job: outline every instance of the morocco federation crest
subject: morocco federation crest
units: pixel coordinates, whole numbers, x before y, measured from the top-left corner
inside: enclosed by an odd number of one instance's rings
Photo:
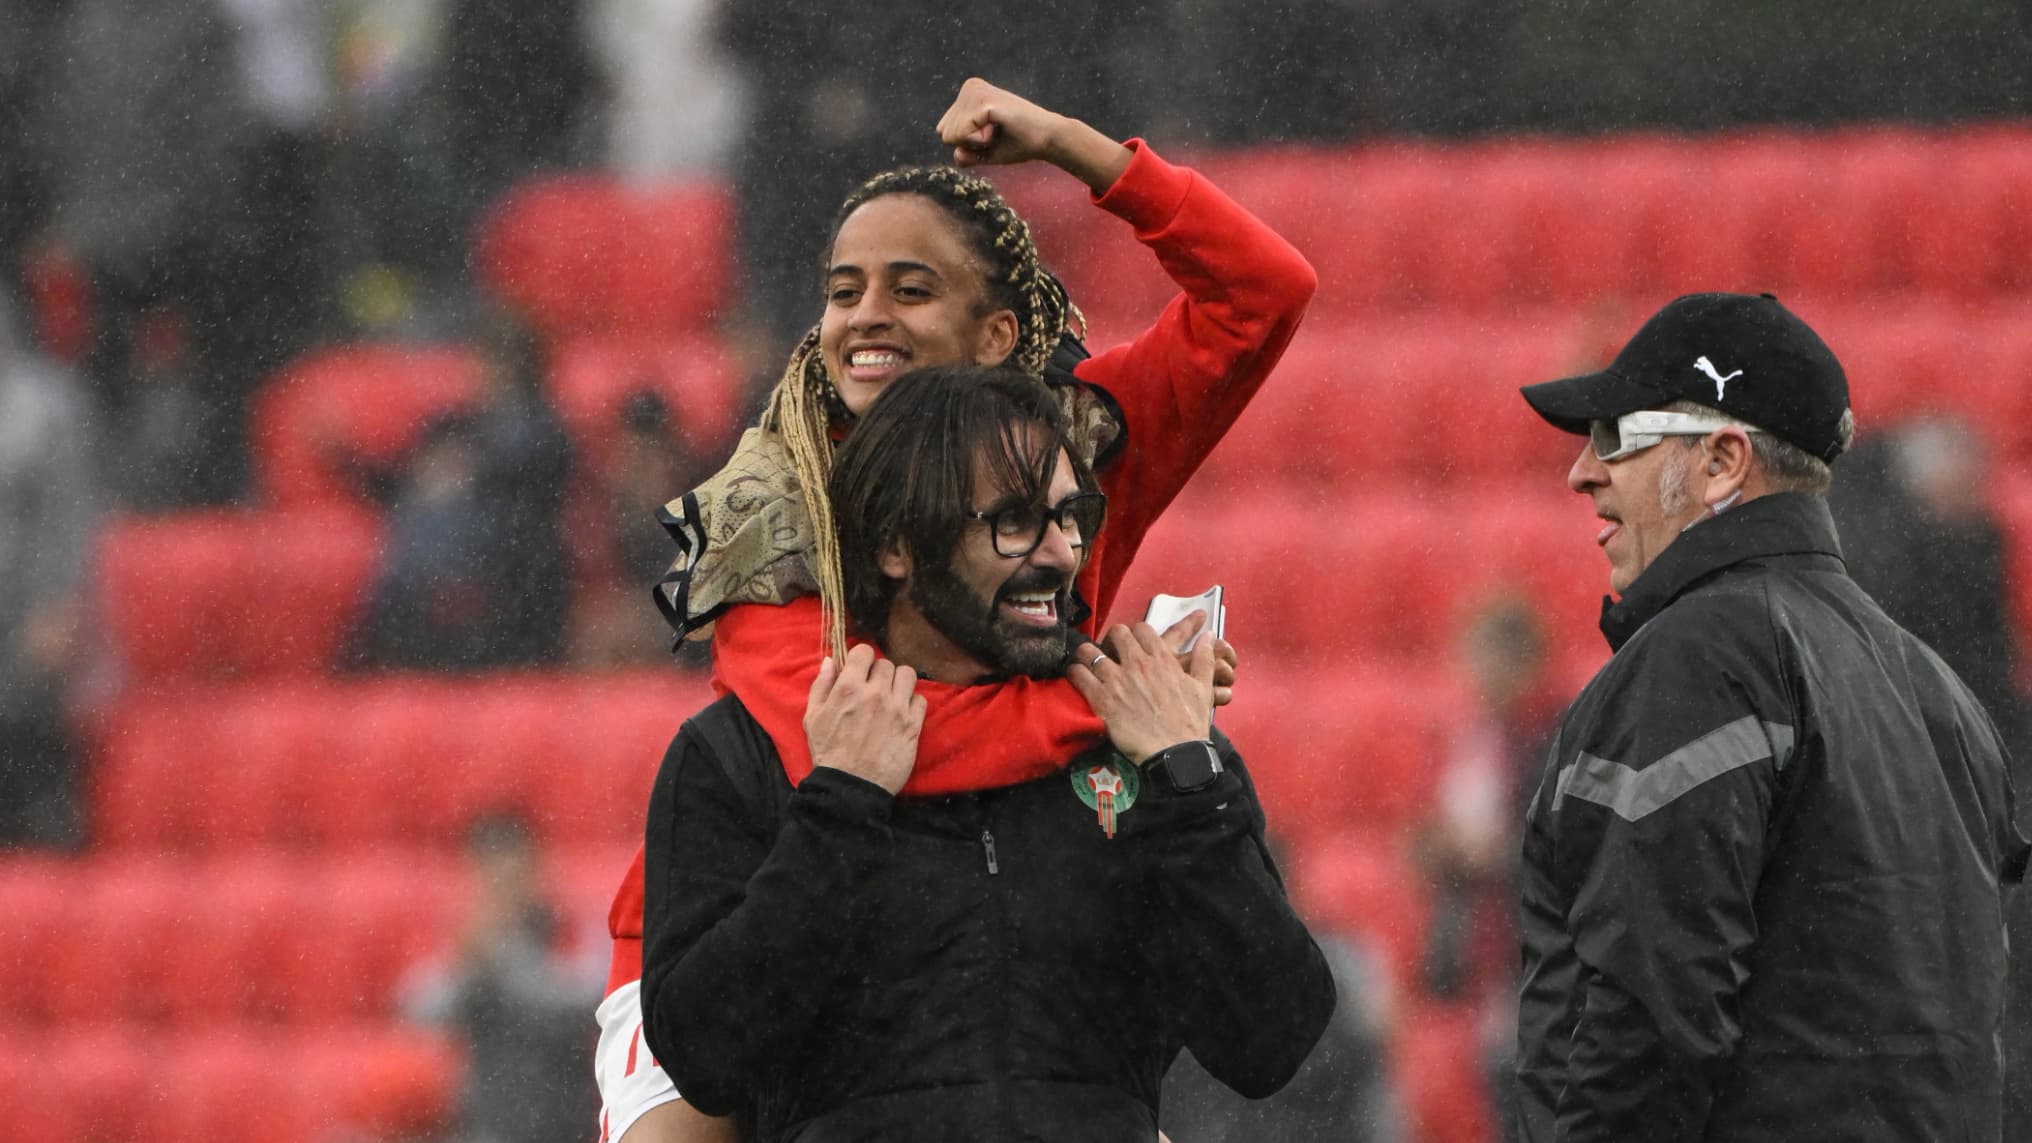
[[[1118,756],[1110,761],[1091,766],[1075,766],[1070,772],[1070,780],[1079,799],[1097,813],[1098,823],[1108,838],[1113,838],[1117,831],[1117,816],[1132,807],[1140,791],[1142,778],[1137,766]]]

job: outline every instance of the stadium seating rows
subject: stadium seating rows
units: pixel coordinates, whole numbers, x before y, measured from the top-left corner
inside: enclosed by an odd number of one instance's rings
[[[353,682],[297,680],[169,689],[138,697],[108,724],[93,782],[93,834],[108,852],[123,854],[335,853],[396,844],[451,846],[474,816],[495,809],[519,809],[550,845],[625,845],[639,838],[648,789],[666,744],[684,718],[710,700],[704,683],[691,675],[658,673],[593,679],[569,677],[462,682],[409,678]],[[1242,697],[1220,717],[1251,748],[1279,761],[1257,780],[1282,829],[1296,836],[1355,824],[1400,831],[1424,815],[1445,730],[1462,702],[1441,665],[1407,671],[1395,657],[1361,660],[1286,658],[1253,651]],[[1244,598],[1233,604],[1237,617],[1258,606]]]
[[[1547,301],[1568,305],[1640,293],[1707,288],[1857,293],[1920,292],[1975,297],[2032,285],[2032,132],[2016,124],[1936,130],[1878,127],[1808,132],[1757,129],[1690,138],[1634,134],[1603,140],[1510,137],[1460,145],[1397,141],[1341,149],[1269,148],[1185,158],[1292,240],[1322,270],[1319,316],[1434,305],[1469,308]],[[500,202],[478,230],[476,261],[485,279],[555,340],[590,334],[666,335],[709,328],[726,311],[732,274],[733,204],[725,186],[692,183],[640,188],[580,173],[533,180]],[[994,174],[1037,227],[1044,250],[1098,317],[1139,319],[1164,303],[1171,289],[1117,225],[1080,205],[1080,190],[1061,177],[1020,170]]]
[[[1357,322],[1308,321],[1276,370],[1205,468],[1209,483],[1253,488],[1268,482],[1346,492],[1361,487],[1531,481],[1559,477],[1577,450],[1577,441],[1540,423],[1516,395],[1522,384],[1601,368],[1651,307],[1648,303],[1586,312],[1546,309],[1497,314],[1451,311],[1375,315]],[[1985,435],[2003,457],[2032,461],[2032,302],[2015,298],[1976,303],[1946,299],[1829,299],[1806,295],[1786,300],[1834,346],[1850,378],[1859,425],[1865,433],[1935,412],[1961,416]]]
[[[1532,601],[1561,657],[1599,662],[1593,630],[1606,584],[1606,566],[1591,540],[1598,526],[1586,501],[1554,489],[1533,491],[1493,484],[1474,492],[1420,496],[1416,489],[1382,487],[1345,497],[1291,493],[1269,486],[1196,495],[1174,506],[1150,532],[1122,589],[1128,607],[1159,591],[1186,595],[1219,581],[1227,592],[1230,637],[1258,664],[1266,662],[1333,672],[1357,666],[1442,661],[1465,616],[1499,595],[1520,595]]]
[[[109,855],[75,863],[22,860],[0,863],[0,913],[9,919],[0,936],[0,1044],[31,1029],[111,1027],[174,1030],[370,1028],[390,1022],[409,974],[449,954],[476,893],[456,852],[409,843],[401,847],[353,848],[308,855],[250,852],[224,856]],[[605,908],[632,854],[632,843],[552,850],[543,873],[550,894],[585,952],[604,970]]]
[[[1249,477],[1234,463],[1222,460],[1149,534],[1121,597],[1131,606],[1159,591],[1183,593],[1222,581],[1230,594],[1235,638],[1272,662],[1326,656],[1343,661],[1428,657],[1442,651],[1464,614],[1496,593],[1521,593],[1536,601],[1563,661],[1576,668],[1599,660],[1592,627],[1606,579],[1586,502],[1559,491],[1561,465],[1548,456],[1519,466],[1506,483],[1491,475],[1475,484],[1434,490],[1383,479],[1344,482],[1347,491]],[[379,533],[374,519],[353,509],[330,508],[292,512],[208,513],[118,521],[106,530],[99,550],[110,636],[128,671],[143,681],[212,681],[283,676],[311,678],[329,670],[370,586]],[[2032,569],[2032,482],[2006,477],[1992,487],[2015,569]],[[2016,614],[2021,630],[2032,630],[2032,573],[2017,575]],[[182,734],[174,718],[134,740],[168,744]],[[1240,432],[1215,455],[1256,447]],[[1570,439],[1544,429],[1540,435],[1570,449]],[[163,745],[175,757],[187,748]]]
[[[105,725],[92,783],[93,837],[107,847],[126,852],[297,851],[395,843],[447,844],[479,812],[513,808],[526,813],[544,842],[568,846],[639,840],[647,794],[665,748],[684,719],[711,700],[703,678],[678,672],[648,671],[635,674],[454,678],[386,676],[351,683],[308,678],[228,687],[180,686],[136,694]]]
[[[432,418],[475,403],[481,388],[481,361],[469,350],[459,347],[358,344],[315,352],[287,366],[258,393],[252,415],[255,466],[262,498],[271,506],[289,508],[337,503],[363,506],[362,470],[386,470],[398,465]],[[663,399],[691,446],[715,456],[723,453],[738,429],[744,401],[742,382],[726,350],[713,338],[696,334],[660,334],[646,337],[586,336],[555,344],[550,353],[545,387],[588,471],[596,471],[611,450],[626,400],[638,392],[653,392]]]
[[[1222,484],[1267,481],[1334,488],[1382,480],[1464,482],[1562,466],[1572,455],[1568,439],[1536,422],[1514,396],[1519,384],[1599,367],[1649,307],[1649,301],[1582,311],[1541,307],[1517,312],[1440,310],[1308,322],[1227,442],[1208,462],[1208,480]],[[1865,427],[1895,423],[1929,411],[1957,412],[1982,428],[2006,455],[2032,457],[2032,337],[2032,300],[1820,300],[1810,295],[1787,299],[1835,345],[1854,382],[1859,420]],[[348,464],[388,465],[397,461],[429,418],[473,399],[477,364],[458,350],[361,346],[323,352],[292,365],[258,399],[256,414],[257,467],[268,503],[282,507],[363,502]],[[733,439],[744,408],[743,381],[724,348],[708,337],[587,340],[561,344],[551,366],[550,391],[581,454],[594,469],[611,449],[623,401],[644,388],[660,394],[700,450],[718,454]]]
[[[1603,141],[1513,137],[1468,144],[1386,142],[1349,149],[1273,148],[1185,158],[1292,241],[1322,273],[1314,317],[1336,320],[1372,311],[1432,307],[1501,309],[1540,301],[1575,307],[1607,299],[1702,289],[1858,294],[1933,294],[1978,297],[2032,287],[2032,133],[2017,125],[1938,131],[1880,128],[1817,132],[1748,131],[1693,138],[1633,135]],[[1166,300],[1171,287],[1119,225],[1076,205],[1076,194],[1048,178],[1005,179],[1012,198],[1037,221],[1042,248],[1099,325],[1131,329]]]
[[[724,185],[703,182],[634,187],[592,173],[536,178],[516,188],[491,210],[476,234],[475,265],[496,294],[528,315],[548,339],[625,334],[661,336],[707,329],[731,309],[733,214],[731,192]]]
[[[280,1140],[420,1138],[445,1128],[457,1097],[461,1060],[455,1048],[436,1036],[387,1028],[364,1029],[159,1031],[129,1025],[87,1028],[37,1029],[25,1034],[0,1033],[0,1108],[4,1108],[5,1138],[23,1140],[149,1140],[153,1143],[270,1143]]]
[[[222,510],[114,518],[101,530],[96,555],[95,581],[101,585],[106,629],[126,671],[141,680],[319,674],[332,670],[339,649],[366,602],[379,556],[381,522],[364,508],[320,504],[299,510]]]

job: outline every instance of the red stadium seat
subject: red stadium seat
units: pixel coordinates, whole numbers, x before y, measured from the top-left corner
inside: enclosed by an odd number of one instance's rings
[[[235,1030],[202,1032],[178,1037],[175,1050],[164,1062],[162,1105],[151,1118],[148,1138],[165,1143],[264,1143],[271,1140],[317,1138],[330,1127],[331,1114],[312,1103],[309,1086],[284,1042]]]
[[[98,580],[106,585],[107,628],[126,667],[140,678],[190,677],[221,671],[222,649],[238,643],[231,633],[248,571],[237,562],[245,551],[234,541],[240,512],[194,512],[165,517],[119,517],[108,523],[100,537],[96,560]]]
[[[71,883],[74,898],[65,930],[65,955],[53,959],[45,981],[54,1020],[71,1026],[162,1021],[168,1014],[160,952],[176,941],[189,914],[190,887],[171,864],[152,860],[120,861],[80,868]]]
[[[1442,731],[1460,701],[1443,679],[1384,666],[1334,666],[1287,663],[1280,669],[1254,665],[1238,684],[1236,701],[1216,716],[1251,763],[1251,771],[1267,813],[1281,834],[1303,839],[1356,826],[1394,837],[1425,815],[1435,792]]]
[[[582,914],[590,910],[603,926],[611,899],[632,862],[639,839],[554,850],[547,865],[545,879],[547,896],[567,913]]]
[[[1743,142],[1733,135],[1690,144],[1676,161],[1682,168],[1676,175],[1661,170],[1661,178],[1674,178],[1680,185],[1674,192],[1661,193],[1639,225],[1654,259],[1645,280],[1667,299],[1680,293],[1710,290],[1753,292],[1769,288],[1767,273],[1757,253],[1763,241],[1756,205],[1760,195],[1782,192],[1759,185],[1759,194],[1712,193],[1706,184],[1716,171],[1729,170]]]
[[[553,357],[548,388],[559,415],[589,470],[602,471],[620,431],[620,416],[627,400],[639,392],[651,391],[663,399],[671,426],[693,451],[717,458],[729,450],[741,427],[744,379],[725,345],[709,337],[696,335],[653,339],[578,339],[563,345]]]
[[[1295,193],[1294,209],[1284,219],[1271,221],[1280,232],[1298,231],[1293,241],[1313,260],[1322,282],[1312,310],[1314,316],[1348,315],[1374,309],[1403,309],[1423,303],[1451,305],[1447,291],[1476,292],[1478,284],[1448,261],[1484,251],[1485,232],[1457,233],[1449,229],[1469,197],[1459,177],[1461,167],[1444,147],[1395,143],[1357,149],[1340,158],[1330,158],[1315,167],[1315,190]]]
[[[1551,168],[1532,170],[1522,216],[1517,220],[1527,271],[1520,276],[1531,297],[1569,305],[1626,297],[1657,288],[1650,276],[1657,249],[1658,226],[1678,208],[1684,184],[1678,143],[1657,137],[1635,134],[1584,144],[1571,142],[1545,149]]]
[[[2015,306],[1991,316],[1965,305],[1918,299],[1904,301],[1882,300],[1823,306],[1809,303],[1794,307],[1825,339],[1845,366],[1859,430],[1868,433],[1924,416],[1953,413],[2005,438],[2016,430],[2008,422],[2018,390],[2007,373],[2024,338],[2020,330],[2025,311]]]
[[[373,1024],[393,1016],[405,978],[426,958],[449,947],[457,936],[458,904],[468,895],[453,872],[455,857],[412,853],[386,856],[376,854],[317,864],[309,870],[305,888],[295,903],[301,927],[280,936],[282,944],[269,950],[271,969],[282,976],[280,1019],[301,1027]]]
[[[1941,172],[1936,182],[1966,186],[1978,194],[1980,226],[1953,230],[1954,217],[1944,218],[1930,232],[1941,237],[1943,252],[1934,264],[1964,283],[1963,293],[2024,290],[2032,286],[2032,132],[2019,123],[1961,128],[1951,139],[1958,161],[1952,170]]]
[[[1388,384],[1408,391],[1408,418],[1397,426],[1376,426],[1376,431],[1393,431],[1405,438],[1392,448],[1417,457],[1417,468],[1398,472],[1425,481],[1497,479],[1509,483],[1556,477],[1573,459],[1572,439],[1547,428],[1518,395],[1518,386],[1576,372],[1577,335],[1569,323],[1549,317],[1526,321],[1480,321],[1461,319],[1425,323],[1405,329],[1388,378],[1378,378],[1372,385]]]
[[[1896,290],[1906,285],[1907,263],[1899,211],[1908,204],[1903,188],[1937,179],[1937,162],[1927,154],[1927,140],[1909,131],[1892,129],[1854,129],[1833,133],[1782,138],[1739,172],[1746,178],[1769,181],[1762,210],[1769,247],[1777,253],[1767,289],[1866,294]]]
[[[49,1046],[38,1032],[33,1039],[16,1029],[0,1030],[0,1106],[5,1108],[10,1137],[25,1140],[66,1140],[84,1138],[81,1109],[71,1107],[49,1081]]]
[[[309,834],[317,846],[337,848],[353,845],[401,843],[417,839],[418,826],[430,815],[423,806],[433,787],[428,776],[451,764],[444,746],[460,713],[461,685],[436,676],[390,676],[335,693],[330,700],[348,703],[346,718],[326,756],[305,764],[314,765],[321,778],[318,794],[301,811]]]
[[[1294,903],[1310,925],[1357,939],[1375,951],[1397,996],[1409,993],[1417,981],[1432,907],[1424,892],[1422,876],[1400,840],[1356,830],[1300,842],[1293,850],[1289,878]]]
[[[468,349],[369,343],[315,352],[288,365],[257,394],[251,416],[255,466],[260,488],[271,504],[282,508],[319,503],[361,503],[361,492],[345,470],[355,462],[383,468],[397,464],[432,417],[472,403],[480,390],[482,362]]]
[[[1336,499],[1413,480],[1422,490],[1436,482],[1528,478],[1532,472],[1557,475],[1572,458],[1572,440],[1544,426],[1517,394],[1517,386],[1595,367],[1587,330],[1562,315],[1498,318],[1468,314],[1383,316],[1342,324],[1308,323],[1229,435],[1207,460],[1205,481],[1212,486],[1260,496],[1267,486],[1316,489]]]
[[[194,803],[188,818],[192,846],[202,849],[302,848],[309,842],[308,809],[327,797],[344,796],[333,789],[340,762],[341,731],[350,721],[341,692],[323,683],[295,682],[240,686],[218,697],[211,711],[216,742],[210,755],[190,760],[187,797]]]
[[[1502,1137],[1490,1104],[1484,1026],[1487,1020],[1480,1006],[1415,1003],[1399,1022],[1393,1064],[1396,1082],[1403,1095],[1413,1138],[1426,1143],[1480,1143]]]
[[[121,706],[101,736],[98,761],[90,773],[92,837],[112,850],[152,850],[188,846],[192,832],[189,772],[194,761],[213,757],[214,724],[204,707],[187,692],[174,696],[138,696]]]
[[[285,513],[256,511],[190,512],[158,517],[117,519],[102,532],[97,560],[100,580],[111,587],[105,594],[108,625],[126,667],[142,679],[243,677],[256,675],[322,673],[330,668],[367,597],[378,554],[378,522],[357,510],[326,509]]]
[[[0,1021],[0,1044],[50,1022],[55,1015],[50,977],[58,961],[72,945],[74,907],[70,866],[61,862],[12,855],[0,863],[0,935]]]
[[[265,928],[286,926],[292,915],[286,904],[300,891],[291,862],[236,856],[190,864],[184,919],[174,939],[160,950],[160,984],[168,1022],[177,1027],[194,1028],[244,1024],[270,1015],[275,1007],[265,1007],[260,999],[265,982],[259,956]]]
[[[1534,601],[1558,641],[1566,631],[1593,633],[1607,568],[1591,539],[1596,529],[1586,499],[1561,492],[1555,470],[1426,495],[1377,491],[1358,496],[1278,494],[1274,487],[1238,500],[1196,499],[1189,516],[1175,511],[1155,526],[1124,586],[1122,600],[1135,614],[1154,591],[1191,592],[1219,582],[1227,588],[1230,638],[1256,661],[1319,661],[1323,656],[1366,661],[1442,653],[1472,606],[1493,592],[1511,590]],[[1520,494],[1515,481],[1533,480],[1541,490]]]
[[[1423,276],[1416,285],[1415,293],[1429,303],[1474,311],[1543,293],[1544,270],[1552,257],[1534,249],[1533,223],[1546,205],[1565,199],[1562,185],[1572,168],[1559,160],[1549,145],[1537,140],[1509,140],[1465,145],[1445,152],[1442,176],[1427,188],[1428,212],[1416,245],[1425,253]]]
[[[37,1059],[43,1066],[39,1089],[67,1130],[46,1138],[81,1140],[131,1140],[152,1138],[147,1125],[153,1121],[163,1100],[157,1069],[173,1040],[142,1026],[104,1025],[87,1029],[65,1029],[38,1044]],[[11,1107],[8,1126],[13,1128]]]
[[[531,676],[474,681],[448,691],[442,701],[462,711],[458,718],[439,718],[430,737],[413,740],[410,746],[429,750],[410,758],[406,767],[419,788],[417,835],[435,843],[456,845],[474,820],[493,812],[525,810],[535,804],[537,780],[567,742],[559,736],[558,694],[571,684],[566,680]]]
[[[176,688],[137,697],[112,721],[94,781],[95,824],[106,843],[125,849],[168,848],[195,852],[222,848],[301,847],[311,836],[309,825],[322,798],[346,795],[327,788],[330,760],[341,747],[340,731],[348,722],[343,689],[305,682],[289,681],[213,688]]]
[[[566,846],[629,842],[640,838],[650,790],[668,745],[684,721],[713,700],[707,684],[696,677],[659,672],[584,679],[580,686],[558,693],[560,729],[557,752],[535,775],[535,825],[547,844]]]
[[[1989,372],[1980,379],[1990,398],[1982,425],[1986,436],[1999,449],[1997,460],[2001,465],[2022,468],[2032,461],[2032,313],[2019,304],[1999,308],[1988,323],[1981,342],[1993,351],[1989,359]]]
[[[584,335],[668,335],[707,330],[731,307],[733,215],[728,189],[715,183],[685,183],[633,188],[601,175],[575,174],[534,179],[512,190],[481,220],[476,237],[476,264],[496,294],[526,315],[544,335],[555,340]]]
[[[1209,483],[1258,493],[1264,485],[1319,489],[1336,498],[1386,487],[1416,475],[1424,481],[1442,474],[1427,442],[1435,427],[1428,397],[1436,378],[1488,367],[1488,361],[1466,362],[1464,348],[1455,344],[1475,322],[1457,320],[1451,341],[1434,321],[1417,316],[1375,315],[1362,321],[1337,324],[1315,321],[1302,328],[1275,371],[1207,463]]]
[[[146,1139],[163,1143],[264,1143],[275,1140],[396,1139],[429,1137],[447,1127],[456,1104],[461,1063],[455,1047],[434,1036],[408,1031],[282,1031],[224,1028],[159,1032],[140,1026],[111,1025],[85,1030],[65,1029],[31,1043],[0,1040],[0,1107],[4,1107],[5,1138],[92,1141]]]
[[[456,1109],[463,1067],[460,1050],[439,1035],[409,1030],[372,1030],[351,1032],[311,1032],[292,1040],[286,1049],[302,1063],[315,1105],[323,1110],[328,1122],[346,1128],[348,1135],[369,1139],[404,1139],[436,1136],[447,1128]]]

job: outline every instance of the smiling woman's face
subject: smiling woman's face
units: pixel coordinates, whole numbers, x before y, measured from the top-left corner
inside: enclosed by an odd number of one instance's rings
[[[1008,309],[987,309],[981,265],[967,246],[960,228],[934,203],[916,194],[893,194],[868,201],[846,217],[835,239],[825,278],[826,305],[820,325],[820,349],[825,364],[849,410],[859,415],[891,380],[914,368],[965,363],[996,364],[1007,358],[1015,344],[1016,318]]]

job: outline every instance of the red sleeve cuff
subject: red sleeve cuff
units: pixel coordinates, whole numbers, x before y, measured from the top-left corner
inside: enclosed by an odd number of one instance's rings
[[[1127,221],[1140,233],[1159,231],[1168,226],[1180,210],[1197,176],[1191,169],[1174,165],[1162,158],[1141,138],[1132,138],[1125,143],[1132,151],[1131,162],[1125,171],[1105,193],[1091,198],[1094,204]]]

